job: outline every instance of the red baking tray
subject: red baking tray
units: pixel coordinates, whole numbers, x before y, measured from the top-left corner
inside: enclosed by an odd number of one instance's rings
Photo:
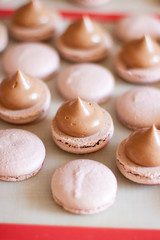
[[[119,20],[125,16],[127,15],[125,14],[118,14],[110,13],[110,14],[102,13],[84,12],[86,13],[82,12],[77,11],[79,12],[67,11],[60,10],[58,11],[62,16],[64,18],[73,19],[77,19],[83,16],[84,15],[88,15],[93,18],[104,21],[115,21]],[[0,17],[6,18],[10,18],[14,12],[14,10],[12,9],[0,9]]]
[[[6,224],[0,223],[0,240],[60,240],[160,240],[160,230],[136,229],[130,229],[108,228],[79,227],[59,226],[53,226],[35,225],[13,224]],[[98,20],[111,22],[115,22],[128,15],[127,14],[107,13],[94,13],[86,12],[85,11],[85,15],[89,15],[89,16]],[[60,14],[65,18],[70,19],[77,19],[81,17],[84,13],[82,12],[73,12],[60,10]],[[11,9],[0,9],[0,17],[6,18],[10,18],[14,11]],[[159,19],[160,19],[160,15],[156,15]]]
[[[126,229],[104,228],[97,228],[77,227],[73,227],[51,226],[29,225],[9,224],[0,224],[0,239],[3,240],[59,240],[160,240],[160,230],[154,230],[134,229]]]

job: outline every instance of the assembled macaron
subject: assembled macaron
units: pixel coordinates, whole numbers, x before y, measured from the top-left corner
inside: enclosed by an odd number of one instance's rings
[[[30,0],[29,2],[17,9],[15,11],[11,20],[10,31],[13,37],[19,40],[28,41],[33,41],[46,40],[56,36],[59,30],[59,26],[61,21],[60,16],[56,13],[55,13],[43,6],[39,0]]]
[[[83,16],[82,19],[76,21],[70,24],[64,33],[56,39],[56,45],[60,53],[65,59],[70,60],[74,62],[81,62],[98,61],[106,57],[109,53],[112,46],[112,40],[109,34],[96,23],[95,23],[87,16]]]
[[[124,140],[120,143],[117,149],[116,160],[117,166],[121,172],[124,176],[132,181],[143,184],[160,184],[160,160],[159,156],[160,150],[160,130],[153,125],[148,128],[142,128],[137,130],[130,135]]]
[[[103,103],[103,102],[107,101],[112,94],[114,89],[114,85],[115,81],[113,76],[111,72],[107,69],[97,64],[85,63],[81,63],[83,64],[75,64],[65,68],[66,69],[62,70],[58,76],[57,81],[57,86],[59,91],[64,98],[68,100],[69,99],[73,99],[78,97],[99,103]]]
[[[120,77],[121,77],[125,80],[131,83],[136,83],[141,84],[152,83],[158,81],[160,81],[160,45],[154,39],[147,35],[146,35],[140,39],[136,40],[134,40],[125,44],[117,55],[115,61],[115,66],[116,70]]]
[[[51,183],[51,188],[53,197],[56,203],[63,207],[66,210],[72,213],[77,214],[83,215],[94,214],[102,211],[106,209],[111,206],[114,202],[116,196],[117,188],[117,182],[115,177],[111,170],[103,164],[96,161],[91,160],[87,159],[78,159],[66,163],[60,167],[54,172]]]
[[[18,69],[21,69],[24,73],[37,78],[41,79],[46,80],[50,78],[58,71],[60,64],[60,60],[57,51],[46,44],[34,42],[30,43],[21,43],[15,44],[8,48],[4,53],[2,59],[2,64],[4,71],[8,74],[15,74]]]
[[[0,180],[7,181],[20,181],[25,180],[33,176],[38,173],[38,172],[41,168],[43,164],[45,156],[45,148],[43,142],[34,134],[25,130],[15,129],[7,129],[5,130],[0,130]]]
[[[55,117],[53,119],[51,128],[52,132],[52,136],[55,143],[62,149],[68,152],[71,152],[77,154],[83,154],[97,151],[104,147],[109,141],[112,137],[114,129],[112,119],[109,113],[100,107],[96,103],[89,101],[83,100],[78,98],[67,101],[63,104],[58,110]]]
[[[0,118],[7,122],[18,124],[22,124],[31,122],[36,120],[37,121],[45,117],[48,112],[50,105],[50,98],[51,100],[50,92],[46,84],[40,80],[27,75],[19,70],[14,75],[4,78],[0,84]]]
[[[132,129],[136,129],[146,127],[151,127],[153,123],[157,125],[156,126],[160,127],[160,90],[152,87],[137,87],[126,92],[121,96],[118,99],[116,105],[116,110],[118,119],[127,127]]]

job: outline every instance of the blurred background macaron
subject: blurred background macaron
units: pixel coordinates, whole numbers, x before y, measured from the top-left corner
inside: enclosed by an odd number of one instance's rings
[[[50,78],[57,72],[59,68],[60,62],[59,56],[56,50],[47,45],[48,44],[33,42],[29,42],[31,43],[18,43],[11,46],[4,52],[2,59],[2,65],[5,72],[10,75],[15,74],[18,69],[31,76],[44,80],[46,80]]]

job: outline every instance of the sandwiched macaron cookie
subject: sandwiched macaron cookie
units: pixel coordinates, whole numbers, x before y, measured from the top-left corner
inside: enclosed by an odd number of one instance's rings
[[[50,100],[51,98],[49,89],[45,83],[38,79],[25,74],[19,70],[13,75],[4,78],[0,84],[0,119],[3,119],[4,121],[16,124],[21,124],[28,123],[34,121],[38,121],[46,116],[48,112],[50,105]]]
[[[7,47],[8,41],[8,32],[6,27],[1,21],[0,23],[0,52],[1,52]]]
[[[53,175],[51,183],[51,188],[53,197],[56,203],[63,207],[66,210],[75,214],[85,215],[98,213],[106,209],[111,206],[114,202],[116,196],[117,188],[117,182],[115,177],[111,170],[101,163],[92,160],[84,159],[78,159],[69,162],[63,165],[56,170]]]
[[[79,20],[72,23],[71,23],[64,33],[56,39],[56,44],[57,48],[61,54],[65,59],[70,60],[74,62],[89,62],[102,60],[104,58],[109,54],[110,50],[112,47],[112,40],[109,34],[104,30],[98,24],[93,22],[88,16],[84,16]]]
[[[112,137],[114,129],[112,119],[109,113],[95,103],[90,101],[83,100],[79,98],[73,99],[66,102],[58,109],[56,115],[53,119],[51,128],[52,130],[52,136],[54,141],[59,147],[65,151],[70,152],[77,154],[84,154],[94,152],[99,150],[105,146],[109,141]]]
[[[56,13],[52,12],[52,11],[41,4],[39,0],[32,0],[27,3],[16,10],[11,20],[10,29],[10,31],[13,37],[19,40],[28,41],[33,41],[46,40],[56,36],[59,30],[60,24],[61,24],[61,20],[60,16]]]
[[[134,40],[125,44],[117,55],[115,61],[115,66],[116,70],[120,77],[121,77],[125,80],[131,83],[145,84],[160,81],[160,45],[153,39],[149,36],[145,35],[142,39]]]
[[[160,157],[159,159],[160,151],[160,131],[154,125],[148,128],[142,128],[135,131],[131,135],[121,142],[117,149],[116,160],[117,166],[121,172],[124,176],[132,181],[143,184],[160,184]]]
[[[30,132],[24,130],[16,129],[7,129],[5,130],[0,130],[0,180],[9,181],[19,181],[27,179],[35,175],[41,168],[43,164],[45,156],[45,149],[44,145],[40,139],[34,134]]]
[[[75,2],[84,6],[91,7],[97,7],[105,4],[111,1],[112,0],[97,0],[99,1],[95,0],[73,0],[71,1]]]
[[[68,100],[69,99],[73,99],[78,97],[99,103],[102,103],[106,101],[111,96],[114,89],[114,78],[110,71],[103,67],[95,64],[86,63],[82,64],[77,64],[70,66],[66,68],[58,75],[57,82],[57,86],[59,91],[64,98]]]
[[[133,15],[125,18],[120,21],[117,26],[116,31],[118,38],[122,41],[126,42],[141,38],[146,34],[151,36],[155,39],[159,40],[160,38],[160,21],[156,18],[153,16],[148,15],[144,15],[140,14],[141,15]]]
[[[160,90],[157,89],[152,87],[139,87],[128,91],[118,98],[116,106],[116,110],[118,118],[123,124],[129,128],[134,129],[136,129],[146,127],[151,127],[153,123],[157,125],[156,126],[160,127]]]
[[[21,43],[13,45],[5,51],[4,55],[3,53],[2,63],[4,70],[7,74],[15,74],[18,69],[21,69],[24,73],[37,78],[45,80],[49,78],[55,74],[58,70],[59,69],[60,61],[58,53],[52,48],[45,44],[41,43],[36,43],[32,42],[34,43]]]

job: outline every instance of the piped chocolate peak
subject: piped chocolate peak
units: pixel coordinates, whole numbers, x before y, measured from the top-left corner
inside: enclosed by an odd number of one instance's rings
[[[95,23],[87,16],[83,16],[82,19],[79,20],[71,24],[67,29],[62,36],[63,42],[68,46],[73,48],[82,49],[88,49],[96,47],[99,43],[100,44],[103,38],[104,32],[99,25]]]
[[[103,112],[102,110],[96,103],[88,101],[83,100],[79,98],[71,100],[70,100],[63,104],[59,109],[56,114],[56,123],[59,129],[66,134],[70,136],[77,137],[84,137],[89,136],[95,133],[103,126],[104,122]]]
[[[120,54],[120,56],[122,60],[126,65],[129,68],[149,68],[159,64],[160,66],[160,45],[153,39],[150,36],[146,35],[142,38],[137,40],[134,40],[124,45]]]
[[[28,28],[32,28],[41,26],[48,23],[50,19],[51,15],[51,12],[41,4],[39,0],[31,0],[30,2],[24,5],[16,10],[14,15],[13,16],[13,23],[20,26]]]
[[[125,152],[128,158],[132,161],[141,166],[149,167],[153,167],[160,166],[160,130],[159,130],[153,125],[152,127],[148,128],[144,128],[137,130],[132,134],[129,136],[126,142],[125,147]]]
[[[10,76],[6,78],[1,82],[0,87],[0,103],[8,109],[17,110],[28,108],[36,104],[39,100],[41,96],[43,91],[42,86],[40,83],[40,80],[36,79],[25,74],[19,70],[12,76]]]

